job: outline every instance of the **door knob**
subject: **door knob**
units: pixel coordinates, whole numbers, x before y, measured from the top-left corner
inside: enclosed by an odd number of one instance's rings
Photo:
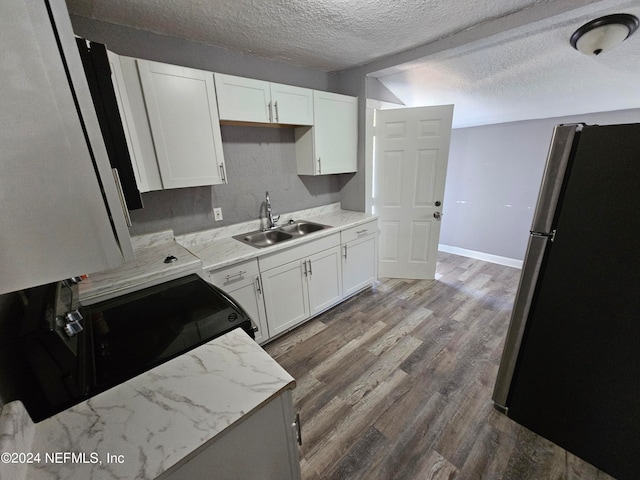
[[[433,215],[434,218],[439,220],[441,218],[442,214],[439,212],[435,212]]]

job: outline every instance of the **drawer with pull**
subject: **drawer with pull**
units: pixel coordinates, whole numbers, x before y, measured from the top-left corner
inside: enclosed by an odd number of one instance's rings
[[[210,280],[213,284],[224,289],[226,287],[232,286],[248,279],[252,280],[259,275],[258,263],[256,259],[252,259],[244,262],[234,264],[230,266],[214,270],[208,270]]]
[[[378,223],[377,219],[366,223],[346,229],[341,232],[341,243],[344,244],[353,240],[369,235],[378,233]]]

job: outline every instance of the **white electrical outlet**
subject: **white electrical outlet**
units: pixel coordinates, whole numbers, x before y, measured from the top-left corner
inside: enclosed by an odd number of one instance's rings
[[[214,217],[214,221],[219,221],[223,220],[222,211],[222,209],[220,208],[215,208],[213,209]]]

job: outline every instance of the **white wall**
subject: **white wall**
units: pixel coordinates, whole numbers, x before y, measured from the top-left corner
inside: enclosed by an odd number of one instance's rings
[[[553,128],[556,124],[582,122],[590,124],[640,123],[640,109],[526,121],[458,129],[452,131],[451,144],[443,207],[444,212],[440,241],[442,250],[449,251],[517,266],[524,258],[530,228]]]

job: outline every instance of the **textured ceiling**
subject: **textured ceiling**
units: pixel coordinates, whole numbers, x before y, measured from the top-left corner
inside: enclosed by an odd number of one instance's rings
[[[66,0],[71,13],[83,16],[221,47],[327,71],[338,71],[420,45],[489,20],[548,0],[291,0]]]
[[[411,106],[454,103],[454,126],[463,126],[600,111],[640,107],[640,31],[616,49],[595,58],[583,56],[569,46],[568,39],[576,28],[600,15],[619,12],[633,13],[640,17],[640,2],[636,0],[231,0],[66,0],[71,14],[225,48],[274,60],[331,72],[336,72],[370,63],[422,45],[437,46],[425,57],[374,73],[405,104]],[[521,20],[512,28],[496,33],[486,26],[514,16]],[[472,42],[454,42],[469,32],[488,32],[486,37]]]
[[[570,35],[584,23],[604,15],[622,12],[634,14],[640,18],[640,3],[636,0],[609,0],[587,6],[459,47],[443,51],[410,63],[396,66],[375,76],[407,106],[454,104],[454,126],[459,127],[635,108],[640,108],[640,31],[620,45],[596,57],[583,55],[572,48],[569,43]]]

